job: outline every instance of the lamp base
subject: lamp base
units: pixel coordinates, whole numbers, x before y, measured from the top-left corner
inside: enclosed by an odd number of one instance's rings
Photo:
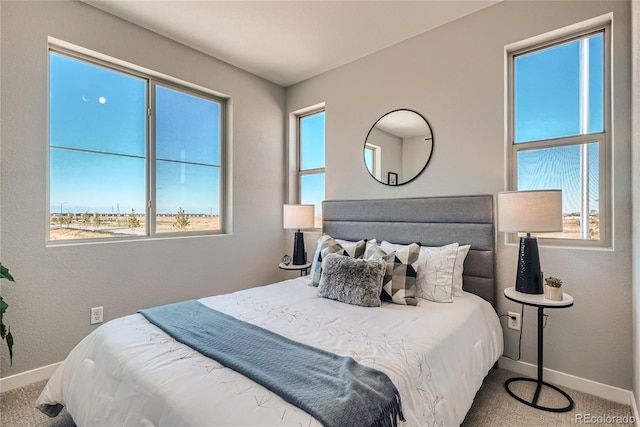
[[[540,264],[537,240],[535,237],[521,237],[520,240],[518,265],[517,270],[516,285],[515,287],[516,291],[529,294],[544,294],[543,279]]]
[[[294,241],[293,261],[292,262],[293,265],[302,265],[306,263],[306,257],[304,244],[303,233],[299,230],[295,232]]]

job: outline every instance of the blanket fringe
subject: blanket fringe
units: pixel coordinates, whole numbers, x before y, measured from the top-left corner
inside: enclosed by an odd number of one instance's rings
[[[57,402],[57,404],[41,404],[36,406],[42,413],[50,417],[51,418],[57,417],[63,408],[65,406]]]
[[[394,401],[390,402],[383,410],[379,418],[373,423],[371,427],[398,427],[398,420],[402,421],[406,421],[403,414],[400,395],[396,392]]]

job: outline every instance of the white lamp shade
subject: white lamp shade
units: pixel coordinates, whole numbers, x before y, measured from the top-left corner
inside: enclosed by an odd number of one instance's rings
[[[283,210],[283,227],[286,229],[300,229],[313,228],[315,221],[314,211],[315,207],[314,205],[295,205],[285,204]]]
[[[541,190],[539,191],[517,191],[498,193],[498,230],[504,232],[523,232],[532,233],[555,232],[563,230],[562,206],[562,190]]]

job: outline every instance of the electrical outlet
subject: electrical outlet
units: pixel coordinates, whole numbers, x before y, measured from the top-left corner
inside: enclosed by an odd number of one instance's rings
[[[91,324],[95,324],[102,323],[103,321],[103,307],[93,307],[95,308],[91,308],[90,323]]]
[[[508,315],[508,328],[516,330],[520,330],[521,328],[521,313],[509,312]]]

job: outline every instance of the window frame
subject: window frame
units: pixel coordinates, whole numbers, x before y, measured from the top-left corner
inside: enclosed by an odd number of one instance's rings
[[[507,118],[506,134],[507,186],[509,190],[517,190],[518,168],[517,157],[519,152],[531,150],[565,146],[574,146],[594,142],[598,142],[598,175],[600,239],[596,240],[545,237],[544,233],[536,237],[541,245],[580,248],[609,249],[613,247],[612,228],[612,170],[611,166],[612,150],[612,105],[611,98],[613,82],[611,76],[611,19],[607,18],[589,26],[572,27],[554,33],[549,37],[538,38],[520,43],[515,47],[506,49],[507,80],[506,84]],[[524,54],[528,54],[579,40],[599,33],[603,34],[603,132],[529,141],[515,143],[515,58]],[[518,237],[517,233],[505,233],[506,243],[517,244]]]
[[[228,214],[229,210],[227,197],[228,167],[227,151],[229,143],[228,136],[228,119],[229,97],[203,87],[125,62],[111,57],[50,38],[47,50],[48,87],[47,94],[47,157],[46,170],[47,176],[46,199],[46,242],[47,246],[54,246],[82,244],[123,242],[134,240],[152,240],[199,236],[212,236],[228,234]],[[146,130],[145,187],[145,235],[130,234],[125,237],[85,238],[87,239],[61,239],[51,240],[50,212],[51,174],[51,147],[50,134],[51,118],[49,114],[50,104],[50,79],[51,67],[49,60],[51,53],[57,54],[95,66],[101,67],[136,78],[145,80],[146,99],[145,126]],[[166,88],[220,104],[220,154],[219,211],[218,215],[219,229],[215,230],[166,231],[157,232],[156,227],[157,220],[156,211],[156,135],[155,92],[157,86]]]
[[[371,175],[376,179],[382,183],[382,178],[380,173],[381,169],[381,147],[377,145],[370,143],[365,142],[364,154],[365,158],[365,165],[366,163],[366,155],[367,151],[371,151],[371,157],[372,161],[371,170],[368,170]]]
[[[320,113],[325,113],[325,130],[326,128],[326,109],[323,103],[292,113],[292,117],[295,124],[295,185],[295,196],[292,200],[291,194],[289,198],[291,203],[301,203],[302,199],[302,181],[303,177],[313,175],[324,174],[325,186],[325,201],[326,197],[326,132],[325,135],[325,166],[320,168],[302,169],[302,126],[301,124],[303,119]],[[321,227],[314,227],[313,230],[321,230]],[[321,206],[315,208],[321,211]]]

